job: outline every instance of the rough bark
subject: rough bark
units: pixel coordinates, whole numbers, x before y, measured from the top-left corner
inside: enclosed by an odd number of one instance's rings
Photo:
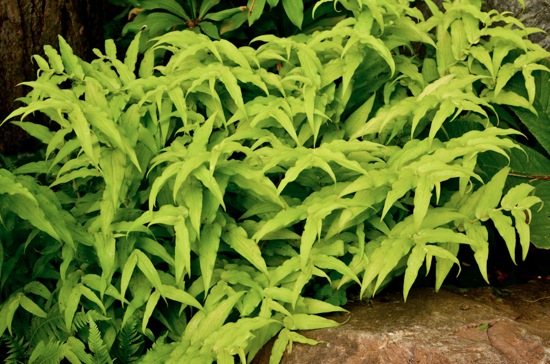
[[[482,9],[487,11],[491,9],[495,9],[501,12],[510,12],[518,19],[523,22],[525,26],[539,28],[545,31],[530,35],[530,40],[541,45],[545,50],[550,50],[550,15],[550,0],[524,0],[525,9],[518,0],[484,0]],[[420,8],[427,17],[430,13],[424,0],[415,0],[414,5]],[[434,0],[435,4],[442,8],[443,0]]]
[[[47,43],[57,48],[58,42],[58,35],[62,35],[73,48],[76,54],[86,59],[90,57],[92,48],[100,46],[103,42],[103,16],[104,0],[0,0],[0,85],[0,120],[4,120],[9,113],[17,107],[15,99],[22,96],[28,91],[23,87],[16,85],[22,82],[35,79],[37,66],[31,60],[32,54],[43,54],[43,46]],[[8,154],[25,151],[24,141],[27,137],[20,129],[10,125],[4,125],[0,130],[0,152]]]
[[[531,40],[539,44],[546,49],[550,51],[550,0],[524,0],[525,8],[524,10],[518,0],[486,0],[484,6],[485,9],[495,9],[499,11],[509,11],[513,13],[515,17],[522,21],[527,27],[538,27],[546,32],[537,33],[530,36]]]

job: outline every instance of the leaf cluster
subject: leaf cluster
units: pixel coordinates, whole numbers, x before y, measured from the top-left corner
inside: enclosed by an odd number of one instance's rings
[[[332,1],[352,14],[329,29],[283,38],[268,34],[255,38],[252,46],[240,46],[186,29],[160,35],[140,57],[143,32],[138,32],[121,61],[112,39],[91,63],[79,59],[61,37],[59,51],[45,46],[46,58],[33,56],[40,69],[38,80],[24,83],[32,89],[8,118],[45,144],[44,159],[9,170],[0,168],[0,265],[1,279],[0,332],[10,360],[89,362],[173,362],[248,362],[278,332],[271,359],[276,363],[292,342],[316,343],[295,331],[339,325],[321,314],[340,311],[341,293],[355,284],[363,298],[376,294],[396,276],[404,275],[405,299],[423,266],[435,272],[437,289],[456,263],[460,246],[470,248],[486,280],[490,225],[502,236],[513,260],[519,244],[524,259],[530,243],[531,207],[541,204],[528,183],[506,188],[507,163],[519,145],[511,138],[520,132],[499,126],[500,109],[517,106],[534,113],[538,94],[534,73],[548,70],[539,62],[549,54],[527,40],[530,31],[507,14],[481,12],[477,1],[446,2],[445,13],[429,2],[433,15],[427,19],[407,1]],[[503,156],[496,173],[485,174],[478,159],[487,154]],[[38,111],[57,125],[51,129],[28,121]],[[313,287],[322,287],[317,299],[307,295]],[[217,2],[205,1],[204,9],[208,13]]]
[[[266,34],[276,34],[280,36],[287,36],[299,33],[309,33],[315,30],[330,28],[348,15],[348,11],[327,5],[318,8],[317,1],[313,0],[250,0],[241,2],[229,1],[222,2],[218,0],[197,2],[193,1],[164,0],[160,1],[138,1],[129,0],[115,3],[120,6],[125,5],[126,9],[111,23],[110,27],[124,26],[121,36],[143,32],[141,49],[146,49],[152,44],[149,40],[173,30],[189,29],[206,35],[213,39],[228,39],[240,44],[246,44],[256,36]],[[121,19],[128,18],[127,22]]]

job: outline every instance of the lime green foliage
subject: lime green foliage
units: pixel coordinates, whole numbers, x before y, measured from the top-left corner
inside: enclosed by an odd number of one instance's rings
[[[53,131],[26,120],[16,123],[46,144],[43,160],[19,166],[15,171],[0,170],[1,272],[0,332],[11,359],[36,361],[45,356],[74,363],[132,361],[147,350],[143,362],[215,362],[250,361],[265,343],[280,332],[271,359],[276,363],[291,342],[316,343],[295,331],[337,326],[320,314],[345,310],[329,302],[343,303],[341,292],[356,283],[363,298],[373,296],[395,277],[404,274],[405,299],[422,266],[434,267],[438,289],[454,264],[461,244],[472,250],[483,276],[487,279],[488,221],[497,228],[513,258],[518,243],[525,257],[530,241],[529,210],[541,202],[527,183],[506,189],[507,164],[488,178],[478,167],[478,156],[489,153],[506,157],[519,146],[511,138],[517,131],[496,126],[495,108],[510,105],[533,110],[533,71],[544,69],[536,62],[549,55],[525,38],[530,31],[508,15],[481,12],[474,1],[448,2],[445,14],[432,5],[433,17],[426,19],[406,1],[335,1],[354,14],[329,30],[287,38],[265,35],[243,48],[187,30],[167,33],[158,38],[138,61],[140,32],[121,61],[112,40],[91,64],[78,59],[60,37],[60,52],[46,46],[47,60],[35,55],[41,73],[36,81],[24,83],[33,89],[22,101],[27,103],[8,117],[28,120],[35,111],[46,114],[58,127]],[[508,82],[518,71],[524,93],[518,93]],[[315,299],[310,294],[312,287],[321,287]],[[167,62],[156,61],[162,53]]]

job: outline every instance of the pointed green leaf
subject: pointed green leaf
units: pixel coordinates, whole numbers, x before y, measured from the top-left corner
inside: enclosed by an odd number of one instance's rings
[[[143,9],[149,10],[153,10],[160,9],[176,15],[181,18],[187,21],[191,19],[189,15],[185,11],[178,2],[171,0],[141,0],[139,3],[139,7]]]
[[[297,27],[301,29],[304,15],[304,4],[302,0],[297,1],[295,0],[281,0],[286,14],[293,24]]]
[[[340,324],[336,321],[319,316],[315,315],[303,314],[293,314],[292,316],[288,316],[284,318],[283,322],[285,325],[285,327],[291,330],[309,330],[326,328],[339,326]]]
[[[143,314],[142,325],[141,330],[142,328],[142,332],[146,332],[147,327],[149,320],[153,313],[159,300],[160,296],[161,296],[159,291],[155,290],[149,297]]]
[[[267,267],[260,250],[254,240],[250,239],[244,229],[235,225],[230,225],[222,235],[222,239],[232,248],[244,258],[254,265],[258,270],[267,275]]]
[[[126,261],[122,270],[121,279],[121,284],[120,293],[123,298],[127,288],[130,282],[134,270],[136,265],[137,265],[138,257],[135,249]]]
[[[194,297],[184,290],[175,287],[170,285],[163,285],[162,288],[163,292],[163,296],[174,301],[180,302],[180,303],[194,307],[198,309],[202,309],[202,306]]]
[[[174,226],[175,236],[176,240],[175,245],[175,266],[174,266],[176,282],[181,282],[182,278],[185,273],[190,274],[191,270],[191,243],[189,233],[185,219],[180,219]]]
[[[20,306],[24,308],[25,310],[34,315],[42,318],[46,318],[47,317],[47,313],[39,307],[36,303],[26,296],[21,294],[19,302]]]
[[[204,285],[204,291],[208,293],[211,283],[218,251],[222,230],[220,225],[216,223],[212,223],[204,226],[202,230],[198,253],[199,257],[200,267]]]
[[[407,267],[405,271],[404,281],[403,286],[403,291],[404,301],[406,301],[410,290],[418,275],[418,272],[422,265],[424,261],[427,252],[424,244],[417,244],[411,251],[407,261]]]
[[[491,181],[487,183],[484,189],[484,192],[479,201],[477,205],[475,215],[477,218],[482,220],[487,219],[493,209],[497,208],[498,205],[502,197],[502,193],[506,179],[510,170],[510,167],[504,167],[492,177]]]

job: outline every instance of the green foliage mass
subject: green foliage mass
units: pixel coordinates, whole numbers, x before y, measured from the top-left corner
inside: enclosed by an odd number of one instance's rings
[[[44,143],[43,158],[10,170],[0,168],[0,262],[1,280],[0,331],[5,361],[96,363],[120,362],[219,363],[248,362],[278,332],[271,359],[276,363],[291,342],[316,343],[295,331],[339,325],[321,314],[343,310],[346,289],[356,286],[364,299],[380,291],[396,276],[403,275],[405,300],[422,267],[435,272],[437,290],[456,263],[460,246],[471,249],[483,277],[487,280],[488,228],[494,225],[515,260],[516,245],[520,245],[524,259],[531,240],[529,222],[540,223],[530,209],[541,204],[529,183],[506,184],[519,146],[502,110],[523,110],[522,119],[536,135],[541,125],[527,113],[541,113],[540,94],[548,90],[539,76],[549,70],[539,62],[550,54],[526,39],[532,31],[507,14],[481,12],[478,0],[447,2],[444,13],[428,0],[433,15],[426,19],[405,0],[319,1],[319,10],[331,5],[344,8],[352,15],[329,29],[285,38],[267,34],[242,47],[189,30],[168,32],[155,39],[140,56],[140,31],[121,60],[112,39],[91,63],[79,59],[61,37],[59,51],[45,46],[46,58],[33,56],[40,69],[38,80],[24,83],[32,89],[9,118]],[[50,129],[32,122],[33,113],[44,113],[57,127]],[[489,172],[483,168],[482,156],[491,156],[497,169]],[[296,18],[302,9],[284,9]]]

